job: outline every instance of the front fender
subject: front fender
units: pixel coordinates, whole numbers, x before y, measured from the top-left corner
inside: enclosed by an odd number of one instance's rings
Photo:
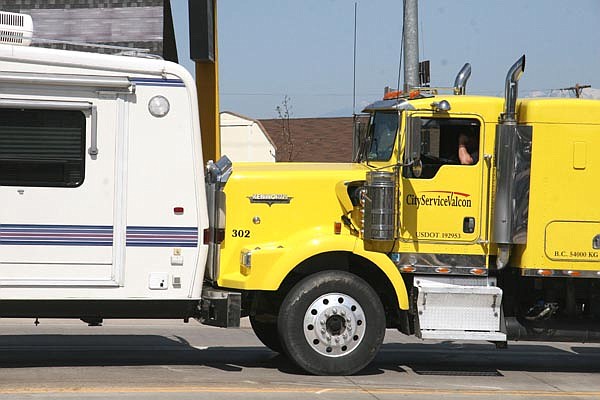
[[[397,267],[387,255],[383,253],[364,250],[364,241],[356,239],[353,253],[360,256],[361,256],[375,264],[387,277],[390,281],[395,291],[398,304],[400,309],[404,310],[408,310],[409,306],[408,294],[405,285],[404,280]]]
[[[251,266],[247,268],[240,264],[239,272],[232,273],[222,276],[218,282],[220,286],[245,290],[277,290],[291,271],[303,261],[316,255],[329,252],[350,252],[369,260],[380,269],[389,279],[395,291],[399,308],[408,309],[408,297],[405,285],[402,277],[394,263],[383,253],[373,252],[364,250],[363,242],[352,235],[324,235],[320,232],[311,231],[294,235],[286,239],[285,243],[269,243],[245,248],[241,252],[251,252]]]

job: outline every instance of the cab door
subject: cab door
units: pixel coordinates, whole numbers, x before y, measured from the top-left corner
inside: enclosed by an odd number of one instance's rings
[[[460,244],[475,243],[480,241],[485,224],[482,213],[484,161],[482,156],[484,124],[480,118],[474,115],[451,115],[446,113],[441,117],[432,113],[419,112],[408,115],[407,126],[408,146],[418,153],[411,155],[418,160],[413,166],[404,167],[402,173],[402,183],[400,187],[401,216],[400,239],[407,242]],[[419,143],[410,144],[411,138],[420,138]],[[408,130],[418,133],[413,136]]]

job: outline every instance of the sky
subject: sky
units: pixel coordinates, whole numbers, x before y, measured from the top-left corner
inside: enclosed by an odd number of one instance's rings
[[[350,116],[353,111],[353,64],[354,4],[357,6],[356,111],[382,97],[385,86],[397,87],[402,27],[402,0],[217,0],[220,109],[255,118],[278,118],[277,109],[287,96],[292,118]],[[466,61],[472,64],[472,74],[467,86],[467,94],[502,96],[507,70],[522,54],[526,55],[526,68],[519,84],[520,96],[533,96],[546,93],[561,94],[552,90],[580,84],[589,84],[600,90],[600,0],[420,0],[419,5],[419,43],[420,59],[431,61],[431,86],[452,87],[456,74]],[[171,0],[179,52],[180,63],[192,71],[194,63],[189,60],[187,0]]]

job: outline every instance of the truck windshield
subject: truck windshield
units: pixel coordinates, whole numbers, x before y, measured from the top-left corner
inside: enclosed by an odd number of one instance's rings
[[[388,161],[391,157],[398,129],[399,114],[396,112],[375,112],[371,117],[369,128],[369,139],[367,157],[367,161]]]

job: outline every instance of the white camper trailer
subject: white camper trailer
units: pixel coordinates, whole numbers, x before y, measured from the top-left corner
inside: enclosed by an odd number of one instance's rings
[[[156,58],[107,55],[13,45],[0,43],[0,230],[0,288],[3,316],[77,317],[96,324],[100,317],[198,317],[207,251],[201,239],[208,222],[195,81],[182,66]]]

